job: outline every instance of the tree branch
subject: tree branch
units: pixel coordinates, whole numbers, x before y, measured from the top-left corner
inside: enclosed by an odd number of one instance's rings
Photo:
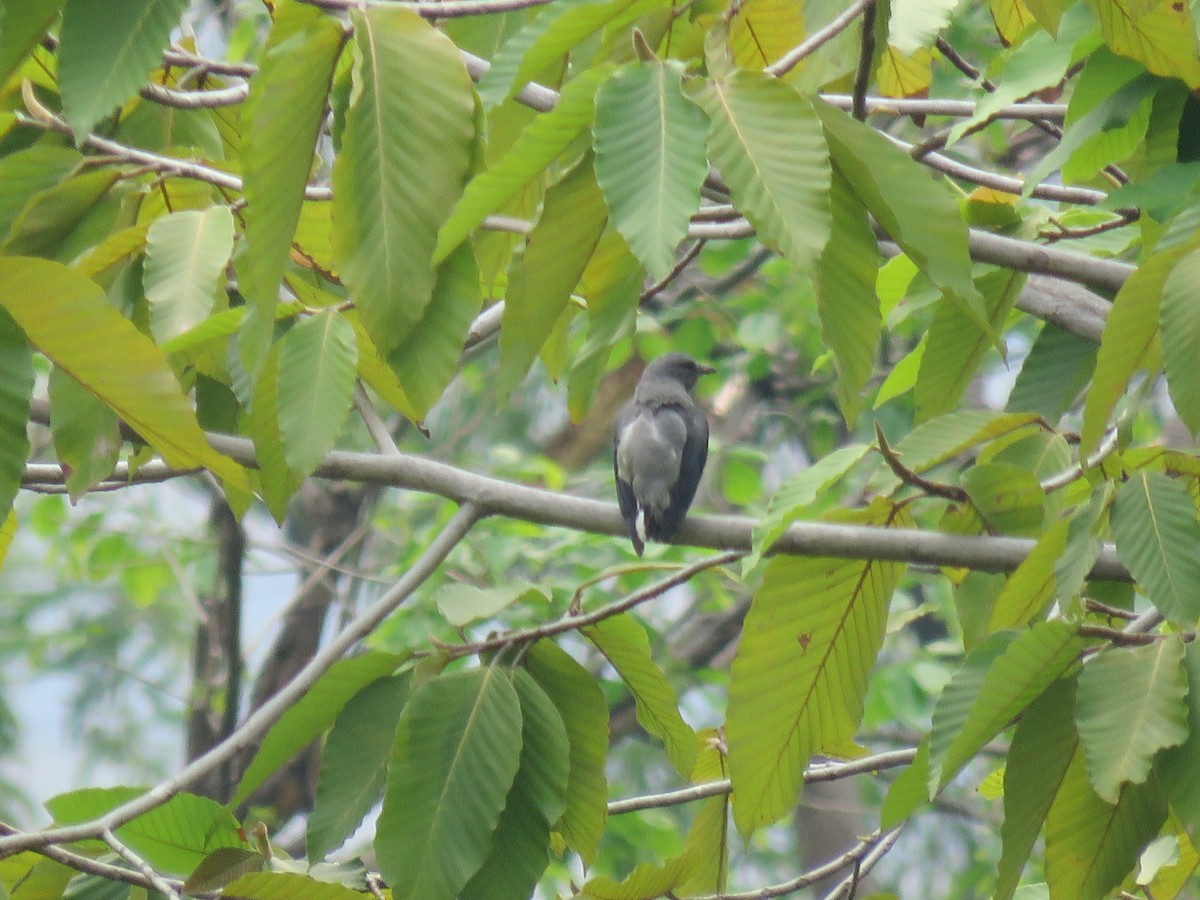
[[[766,73],[780,78],[789,72],[805,58],[844,31],[869,8],[874,6],[875,0],[856,0],[849,7],[825,26],[813,33],[804,41],[783,55],[780,59],[764,68]]]
[[[864,774],[868,774],[909,764],[916,756],[915,748],[883,752],[846,762],[821,763],[809,767],[804,774],[805,783],[829,782]],[[733,789],[728,778],[691,786],[677,790],[613,801],[608,804],[608,815],[613,816],[647,809],[673,806],[728,793]]]
[[[282,714],[304,695],[329,667],[339,660],[428,579],[480,518],[481,511],[471,503],[465,503],[406,573],[371,606],[358,615],[305,665],[286,685],[248,717],[236,731],[210,751],[186,766],[177,774],[134,799],[89,822],[37,832],[13,834],[0,838],[0,859],[28,850],[97,837],[163,804],[173,796],[249,747],[263,736]]]

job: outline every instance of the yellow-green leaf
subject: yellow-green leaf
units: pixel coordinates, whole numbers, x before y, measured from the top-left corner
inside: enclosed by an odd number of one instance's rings
[[[181,468],[204,467],[243,490],[250,490],[245,470],[209,446],[192,409],[162,352],[109,303],[103,291],[93,282],[60,263],[31,258],[0,257],[0,301],[26,333],[34,346],[108,405],[172,465]]]

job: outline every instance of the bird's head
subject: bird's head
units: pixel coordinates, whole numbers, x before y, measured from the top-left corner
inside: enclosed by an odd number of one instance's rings
[[[657,358],[648,364],[642,378],[647,379],[665,379],[677,382],[689,391],[693,390],[700,376],[717,372],[714,368],[701,364],[686,354],[679,352],[671,352]]]

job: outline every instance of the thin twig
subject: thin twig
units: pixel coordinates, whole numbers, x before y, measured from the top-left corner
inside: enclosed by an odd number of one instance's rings
[[[878,831],[861,841],[854,847],[837,857],[788,881],[745,892],[704,895],[693,900],[769,900],[773,898],[785,896],[831,876],[850,866],[854,866],[866,858],[873,848],[885,844],[883,852],[890,848],[896,829],[885,834]]]
[[[695,241],[681,256],[674,266],[663,278],[646,288],[639,297],[639,306],[656,296],[671,284],[698,256],[707,242],[701,239]]]
[[[237,84],[223,88],[199,91],[181,91],[152,82],[142,87],[140,93],[142,97],[165,106],[182,109],[201,109],[234,106],[244,101],[248,95],[249,87],[247,83]]]
[[[875,0],[856,0],[847,9],[832,20],[827,25],[813,33],[804,41],[786,53],[776,61],[763,69],[766,73],[780,78],[789,72],[805,58],[848,28],[868,8],[874,6]]]
[[[413,2],[409,0],[299,0],[305,4],[327,10],[344,11],[372,6],[384,8],[402,8],[414,12],[423,18],[433,20],[501,14],[519,11],[549,4],[554,0],[446,0],[442,2]]]
[[[629,610],[658,597],[671,588],[686,582],[700,572],[737,561],[745,554],[740,551],[727,551],[700,560],[647,587],[633,593],[621,600],[601,607],[587,613],[566,616],[559,620],[531,628],[509,632],[477,642],[462,644],[438,644],[453,658],[475,655],[517,644],[531,643],[541,639],[584,628]]]
[[[810,766],[803,775],[806,784],[835,781],[863,774],[869,774],[911,763],[916,754],[916,749],[904,749],[877,753],[858,759],[845,762],[820,763]],[[729,793],[732,786],[728,778],[675,790],[610,802],[607,810],[609,815],[613,816],[646,809],[668,807]]]
[[[916,488],[929,496],[936,496],[958,503],[968,502],[968,494],[962,487],[942,484],[925,478],[905,466],[890,446],[878,422],[875,422],[875,428],[879,450],[889,468],[903,483]]]
[[[181,895],[172,885],[168,883],[143,859],[117,838],[110,829],[104,828],[99,836],[116,854],[127,861],[137,870],[142,873],[153,888],[171,900],[181,900]]]

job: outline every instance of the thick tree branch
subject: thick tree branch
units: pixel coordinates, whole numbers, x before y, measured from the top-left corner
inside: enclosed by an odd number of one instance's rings
[[[236,731],[206,754],[184,767],[180,772],[133,800],[115,808],[97,819],[76,825],[0,837],[0,859],[28,850],[98,837],[160,805],[261,739],[282,714],[304,695],[326,670],[341,658],[399,606],[431,575],[478,521],[481,511],[468,502],[463,505],[407,572],[371,606],[358,615],[324,647],[281,689],[246,719]]]

